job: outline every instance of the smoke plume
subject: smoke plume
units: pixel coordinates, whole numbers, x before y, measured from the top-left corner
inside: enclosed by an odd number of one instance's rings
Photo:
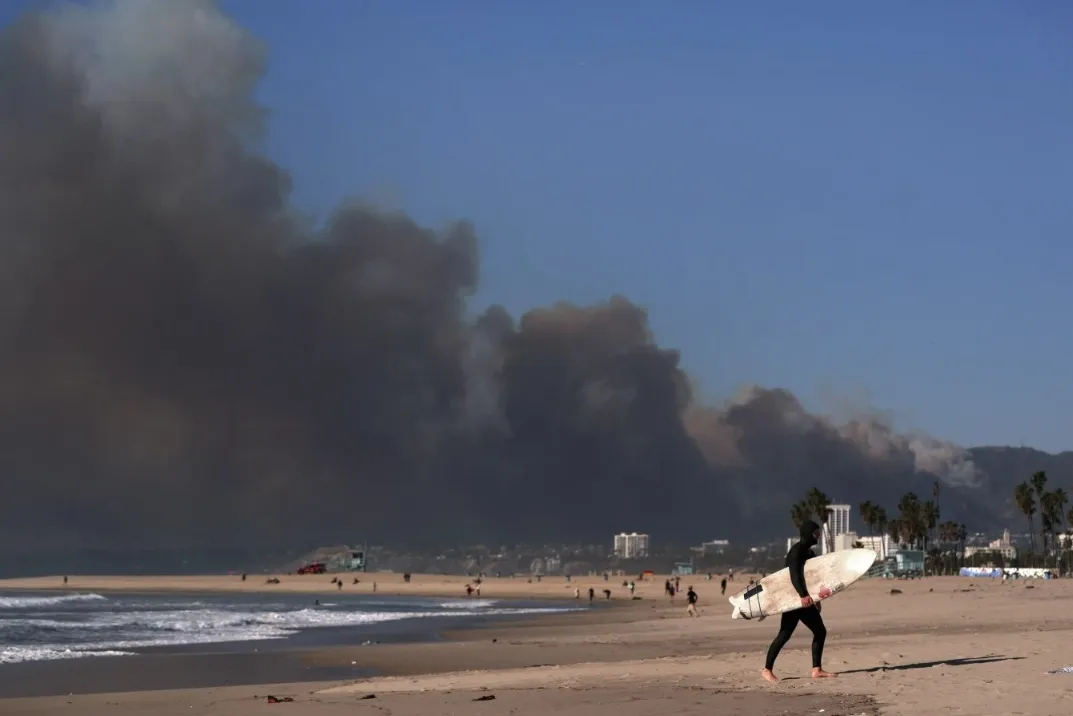
[[[0,35],[0,469],[9,505],[1,528],[8,537],[50,544],[196,545],[225,541],[408,540],[582,538],[605,540],[611,530],[640,529],[682,539],[786,531],[786,505],[813,485],[842,500],[893,497],[925,471],[952,483],[973,484],[978,474],[963,449],[923,436],[901,436],[873,416],[838,424],[809,412],[787,391],[750,388],[722,407],[697,404],[676,352],[655,345],[645,311],[621,296],[593,306],[558,304],[513,318],[500,307],[472,316],[466,302],[479,283],[478,241],[467,222],[433,232],[398,214],[355,205],[341,206],[322,229],[311,230],[288,205],[289,176],[258,150],[266,114],[253,95],[265,67],[266,49],[207,0],[148,2],[119,0],[22,15]]]

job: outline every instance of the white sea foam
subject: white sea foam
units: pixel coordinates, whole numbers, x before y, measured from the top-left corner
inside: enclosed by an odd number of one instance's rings
[[[133,653],[113,650],[99,650],[60,648],[41,646],[1,646],[0,651],[0,664],[10,664],[24,662],[76,658],[131,655]]]
[[[466,609],[468,610],[489,608],[500,602],[498,600],[476,599],[467,599],[463,600],[454,600],[442,602],[436,605],[437,608],[446,609]]]
[[[0,597],[0,609],[28,609],[59,605],[72,602],[106,601],[107,597],[97,594],[87,593],[89,594],[75,594],[52,596]]]
[[[137,609],[130,611],[39,612],[32,617],[0,619],[0,663],[130,654],[131,649],[150,647],[281,639],[308,628],[360,626],[407,619],[458,618],[473,614],[478,608],[481,615],[518,615],[561,612],[563,608],[495,608],[496,601],[465,600],[430,605],[430,611],[359,611],[321,607],[256,611],[245,609],[228,609],[199,607],[190,609]],[[37,606],[54,607],[53,602]]]

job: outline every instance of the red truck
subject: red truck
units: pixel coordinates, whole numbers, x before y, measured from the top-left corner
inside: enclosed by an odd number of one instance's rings
[[[297,574],[301,575],[306,574],[322,574],[326,573],[327,569],[325,564],[321,562],[314,562],[303,565],[297,569]]]

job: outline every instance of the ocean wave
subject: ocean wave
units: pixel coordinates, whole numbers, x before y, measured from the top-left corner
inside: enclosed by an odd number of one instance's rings
[[[221,629],[234,630],[250,627],[266,626],[284,629],[357,626],[406,619],[465,616],[459,611],[367,612],[305,608],[291,611],[268,611],[256,612],[202,609],[169,611],[141,611],[91,614],[78,621],[34,618],[0,620],[0,634],[10,630],[25,631],[29,629],[54,631],[75,630],[116,630],[160,632],[202,632]],[[495,609],[490,608],[481,615],[521,615],[562,611],[562,608],[517,608]]]
[[[72,602],[104,601],[108,598],[98,594],[88,593],[86,594],[75,594],[52,596],[0,597],[0,609],[27,609],[51,606]]]
[[[96,650],[79,648],[75,649],[69,648],[26,646],[5,646],[0,648],[0,664],[9,664],[33,661],[94,657],[121,656],[133,655],[133,653],[113,650]]]
[[[448,609],[460,609],[469,610],[490,608],[500,602],[498,600],[478,599],[467,599],[463,600],[454,600],[437,603],[435,608]]]
[[[431,609],[419,611],[367,611],[332,609],[326,605],[288,610],[261,609],[223,608],[165,609],[124,611],[102,610],[36,613],[23,617],[14,613],[0,619],[0,664],[97,656],[117,656],[131,653],[132,649],[230,642],[241,642],[282,639],[311,628],[360,626],[393,621],[435,618],[463,618],[468,615],[499,616],[551,613],[574,610],[560,607],[494,607],[495,601],[468,600],[428,605]]]

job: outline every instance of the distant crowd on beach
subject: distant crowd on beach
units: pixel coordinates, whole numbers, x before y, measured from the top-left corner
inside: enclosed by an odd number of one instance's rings
[[[699,597],[692,585],[687,585],[686,590],[687,615],[693,617],[699,616],[698,605]],[[676,575],[665,580],[664,593],[673,603],[676,597],[681,591],[681,575]],[[481,590],[487,575],[480,572],[464,588],[467,597],[481,597]],[[628,590],[631,599],[639,599],[635,594],[637,581],[645,581],[652,576],[650,572],[643,572],[635,579],[622,580],[621,586]],[[587,590],[587,598],[590,605],[596,601],[599,593],[606,600],[612,600],[612,591],[609,587],[599,590],[590,586]],[[720,594],[725,596],[728,583],[734,580],[733,570],[729,569],[726,576],[720,579]],[[527,583],[542,583],[544,575],[534,575],[527,578]],[[582,587],[575,587],[573,595],[575,600],[582,600]],[[605,583],[610,582],[610,572],[603,572],[602,577]],[[572,583],[572,576],[567,574],[562,577],[566,583]],[[713,580],[713,575],[709,573],[704,577],[707,582]],[[748,586],[753,586],[757,580],[749,579]],[[497,573],[495,577],[500,578],[502,573]],[[761,578],[767,575],[761,574]]]

